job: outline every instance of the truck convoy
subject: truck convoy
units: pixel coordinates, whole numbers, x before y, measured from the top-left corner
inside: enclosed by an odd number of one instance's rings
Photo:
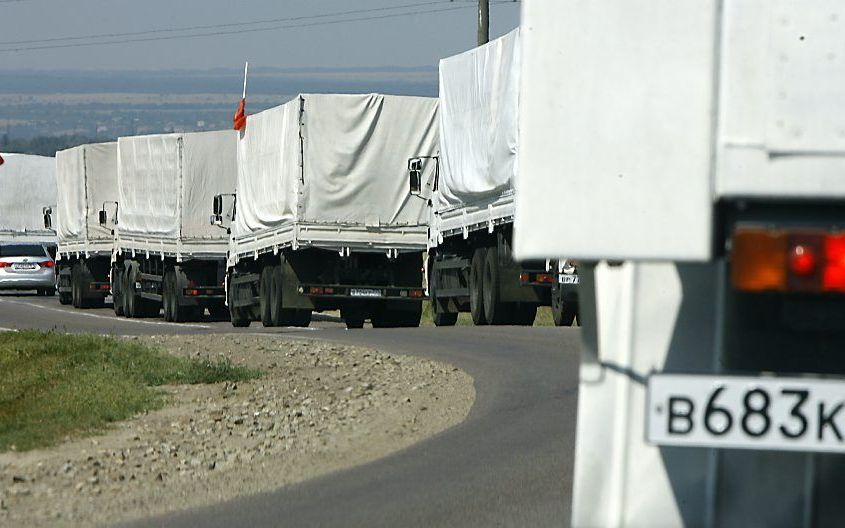
[[[54,158],[41,156],[10,153],[0,154],[5,163],[0,164],[0,243],[41,243],[54,250],[57,242],[56,233],[52,228],[44,225],[43,210],[38,204],[50,206],[55,204],[57,195],[56,184],[56,168]]]
[[[408,193],[405,167],[413,154],[436,155],[438,99],[381,95],[350,95],[304,94],[283,105],[250,116],[237,144],[237,196],[233,207],[225,195],[214,199],[214,222],[229,227],[232,215],[227,278],[228,300],[233,326],[246,326],[258,319],[266,326],[309,325],[312,311],[339,309],[348,328],[361,328],[367,318],[377,327],[419,326],[423,296],[422,270],[427,231],[427,197]],[[433,184],[434,170],[424,176],[429,187]]]
[[[580,374],[572,526],[839,526],[845,513],[840,491],[845,483],[845,417],[843,413],[845,328],[845,141],[843,5],[828,0],[679,3],[643,1],[584,3],[538,0],[523,3],[520,144],[515,249],[518,258],[580,257],[584,349]],[[565,177],[570,193],[554,192]]]
[[[71,304],[77,308],[101,307],[109,293],[110,284],[109,277],[113,244],[112,230],[99,222],[101,211],[108,210],[115,211],[117,200],[117,142],[83,145],[57,152],[55,163],[58,194],[55,207],[58,242],[57,260],[59,301],[63,304]],[[52,224],[51,215],[53,211],[47,211],[45,224]]]
[[[235,131],[167,134],[119,138],[117,147],[118,193],[116,213],[110,218],[115,232],[111,276],[115,313],[131,318],[157,316],[162,308],[167,321],[185,321],[199,318],[207,307],[213,317],[224,317],[226,313],[223,283],[227,249],[227,233],[209,222],[208,205],[217,193],[233,193],[235,188],[237,135]],[[108,210],[99,218],[104,224],[109,222]]]
[[[516,262],[511,254],[514,216],[514,177],[518,165],[519,65],[520,34],[518,29],[483,46],[440,61],[440,157],[419,156],[410,162],[412,185],[416,186],[414,173],[431,165],[439,165],[431,200],[427,271],[428,287],[434,321],[437,326],[455,325],[459,312],[470,312],[474,324],[533,324],[539,305],[553,305],[556,324],[572,325],[577,313],[576,285],[578,277],[574,266],[540,259]]]

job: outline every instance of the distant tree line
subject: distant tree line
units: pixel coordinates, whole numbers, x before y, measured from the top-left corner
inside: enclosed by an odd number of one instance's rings
[[[82,144],[106,141],[110,140],[105,138],[93,139],[87,136],[77,135],[51,136],[40,136],[29,139],[10,138],[5,133],[0,139],[0,152],[30,154],[48,156],[55,156],[56,151],[62,150]]]

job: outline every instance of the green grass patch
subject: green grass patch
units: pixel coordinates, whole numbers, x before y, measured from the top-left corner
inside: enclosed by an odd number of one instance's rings
[[[554,323],[550,307],[543,306],[538,307],[537,314],[533,326],[554,326]],[[428,301],[423,301],[423,312],[421,322],[421,326],[433,326],[431,303]],[[470,313],[460,313],[456,324],[459,326],[472,326],[472,321]]]
[[[97,432],[107,424],[125,419],[142,412],[162,407],[167,402],[163,391],[154,387],[161,385],[211,383],[242,380],[259,376],[257,371],[232,365],[229,361],[211,362],[178,357],[144,345],[111,338],[89,335],[72,335],[53,332],[23,331],[0,333],[0,452],[13,449],[21,451],[54,444],[68,436],[76,437]]]

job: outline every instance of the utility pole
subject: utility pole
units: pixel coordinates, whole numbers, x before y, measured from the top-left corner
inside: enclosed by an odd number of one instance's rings
[[[489,0],[479,0],[478,19],[478,32],[477,37],[479,46],[486,44],[489,40]]]

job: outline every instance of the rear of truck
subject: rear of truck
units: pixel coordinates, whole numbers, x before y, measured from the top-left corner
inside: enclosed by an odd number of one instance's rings
[[[43,208],[55,205],[57,193],[56,188],[56,170],[55,159],[50,157],[10,153],[2,153],[2,157],[5,161],[0,167],[0,243],[27,243],[43,244],[54,251],[57,241],[55,230],[44,226]]]
[[[59,301],[63,304],[71,304],[77,308],[101,307],[110,293],[111,258],[113,249],[113,225],[101,225],[99,220],[102,215],[111,212],[113,217],[117,207],[117,142],[82,145],[56,153],[56,168],[58,195],[54,210],[58,240],[57,263]]]
[[[339,310],[348,327],[360,328],[368,318],[375,327],[418,326],[423,296],[422,270],[427,231],[426,200],[408,191],[406,170],[408,159],[419,152],[434,156],[437,146],[437,99],[373,94],[357,95],[304,94],[285,104],[250,116],[238,146],[238,180],[229,259],[229,305],[234,326],[245,326],[258,319],[266,326],[307,326],[313,311]]]
[[[131,317],[157,316],[161,310],[166,320],[179,322],[201,318],[207,308],[212,317],[226,317],[224,278],[228,243],[227,231],[209,223],[209,205],[216,194],[235,192],[237,132],[222,131],[126,137],[118,139],[118,209],[112,277],[116,313]]]
[[[432,302],[434,321],[438,326],[455,325],[459,312],[470,312],[474,324],[533,324],[538,305],[554,305],[556,323],[572,325],[577,309],[577,274],[573,266],[561,266],[545,259],[518,261],[512,257],[512,239],[514,212],[514,178],[518,164],[519,66],[520,35],[518,29],[485,45],[440,61],[441,134],[439,159],[418,158],[412,161],[420,170],[439,162],[436,186],[432,191],[427,285]]]
[[[35,290],[42,295],[53,295],[55,291],[55,276],[54,259],[57,239],[55,232],[42,216],[56,200],[55,160],[51,157],[6,153],[1,155],[5,162],[0,167],[0,290]]]
[[[845,108],[841,103],[845,90],[845,12],[838,1],[729,1],[696,6],[671,2],[561,3],[548,0],[523,5],[523,61],[520,171],[516,232],[516,254],[529,258],[569,255],[582,259],[581,311],[584,324],[572,519],[573,526],[839,526],[845,512],[839,493],[845,481],[845,281],[845,208]],[[571,192],[551,198],[543,189],[565,181]],[[539,226],[548,226],[544,236],[536,236]]]

